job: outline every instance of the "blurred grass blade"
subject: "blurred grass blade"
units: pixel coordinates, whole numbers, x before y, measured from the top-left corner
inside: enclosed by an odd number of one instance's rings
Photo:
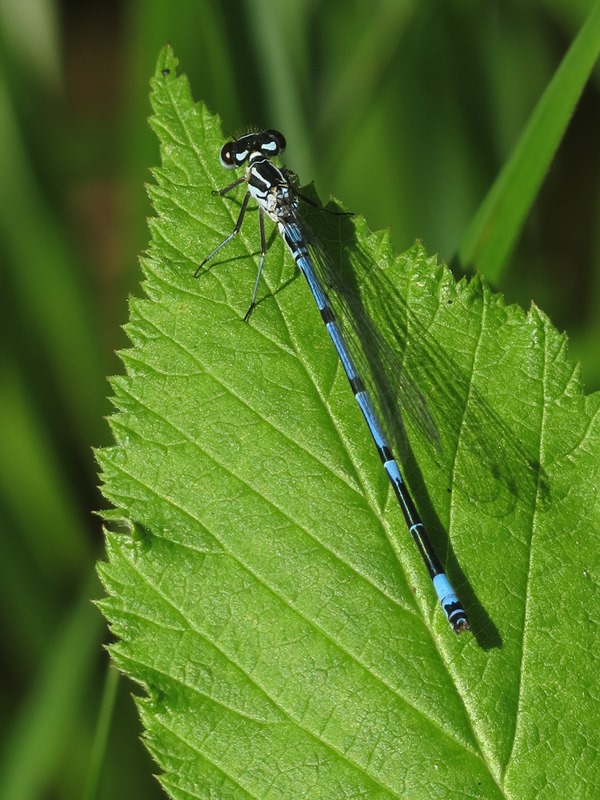
[[[31,331],[36,333],[42,355],[51,369],[70,415],[71,424],[86,446],[95,435],[96,415],[101,413],[103,388],[102,363],[90,297],[81,275],[81,265],[75,260],[56,214],[45,197],[32,165],[9,89],[0,75],[0,173],[4,177],[0,186],[0,234],[3,239],[6,264],[20,311],[30,322]]]
[[[107,669],[102,698],[92,750],[88,774],[82,800],[93,800],[97,797],[98,793],[102,769],[104,762],[107,748],[107,744],[113,718],[115,705],[120,679],[119,672],[110,664]]]
[[[96,585],[95,576],[84,582],[81,594],[73,608],[68,613],[63,626],[51,643],[47,659],[41,665],[31,692],[6,739],[7,744],[0,760],[0,797],[12,800],[35,800],[45,795],[43,791],[60,772],[59,768],[68,762],[73,770],[76,766],[69,759],[67,748],[76,729],[81,737],[81,727],[78,723],[87,684],[91,674],[91,664],[98,651],[100,632],[100,619],[91,606],[89,598],[93,596]]]
[[[532,204],[566,129],[577,102],[600,52],[600,2],[597,2],[536,107],[513,153],[480,207],[464,237],[459,250],[459,262],[463,268],[477,269],[491,281],[498,281]]]
[[[4,456],[0,463],[0,483],[3,506],[20,529],[24,540],[39,573],[49,580],[64,581],[66,574],[79,572],[89,553],[88,542],[81,535],[83,520],[77,504],[74,487],[69,483],[60,454],[53,448],[36,405],[15,365],[5,361],[0,367],[0,426]],[[42,586],[34,585],[32,593],[42,592]]]

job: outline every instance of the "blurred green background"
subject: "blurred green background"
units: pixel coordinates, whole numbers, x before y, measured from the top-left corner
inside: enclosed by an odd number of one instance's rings
[[[1,728],[0,799],[163,797],[151,773],[154,767],[138,738],[140,732],[128,685],[106,676],[108,660],[100,645],[110,638],[90,599],[102,595],[94,574],[94,561],[103,554],[100,524],[91,511],[101,507],[91,447],[109,443],[106,375],[121,371],[114,350],[127,344],[120,327],[127,319],[127,295],[139,289],[138,254],[147,244],[146,217],[152,213],[143,188],[159,152],[148,126],[148,84],[160,47],[170,41],[195,94],[221,115],[226,130],[237,134],[251,125],[280,128],[288,139],[287,164],[306,182],[314,178],[323,198],[332,193],[376,228],[389,228],[398,250],[418,239],[460,270],[454,257],[471,220],[592,5],[588,0],[429,1],[425,0],[256,0],[220,2],[0,0],[0,246],[1,250],[0,467]],[[600,388],[600,73],[596,67],[516,246],[495,285],[511,303],[538,304],[570,338],[570,355],[582,362],[586,389]],[[99,778],[95,778],[105,732],[108,742]],[[98,724],[102,709],[110,715],[110,729]]]

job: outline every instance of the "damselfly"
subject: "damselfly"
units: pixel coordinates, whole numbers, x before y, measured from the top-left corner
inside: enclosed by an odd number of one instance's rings
[[[232,231],[201,263],[195,274],[240,232],[251,197],[258,204],[261,256],[251,303],[245,316],[246,321],[255,307],[258,287],[267,251],[264,223],[265,215],[274,221],[297,266],[306,279],[323,321],[334,345],[356,400],[362,412],[409,529],[431,578],[440,603],[453,630],[458,633],[469,628],[467,615],[436,554],[404,480],[370,396],[356,367],[358,355],[343,332],[314,264],[308,237],[299,212],[299,196],[286,172],[270,161],[282,153],[286,145],[284,136],[274,129],[248,134],[227,143],[222,147],[220,155],[221,164],[227,169],[245,168],[245,174],[216,193],[222,196],[241,184],[246,184],[247,189],[243,198],[237,221]]]

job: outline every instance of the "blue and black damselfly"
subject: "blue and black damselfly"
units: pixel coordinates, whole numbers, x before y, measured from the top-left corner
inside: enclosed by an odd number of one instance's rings
[[[326,291],[313,261],[313,250],[299,212],[299,196],[286,172],[275,165],[271,159],[283,153],[286,143],[282,134],[274,129],[248,134],[227,143],[222,147],[220,155],[221,164],[229,169],[246,167],[244,175],[216,193],[222,196],[244,183],[247,187],[234,229],[201,263],[195,274],[240,232],[251,197],[258,205],[261,248],[261,257],[251,303],[244,317],[247,321],[255,306],[258,287],[267,251],[264,223],[265,215],[274,221],[297,266],[306,279],[327,330],[336,350],[356,400],[362,412],[409,529],[431,578],[439,601],[454,632],[459,633],[469,628],[467,615],[437,556],[403,478],[369,393],[356,367],[359,359],[354,347],[344,335]]]

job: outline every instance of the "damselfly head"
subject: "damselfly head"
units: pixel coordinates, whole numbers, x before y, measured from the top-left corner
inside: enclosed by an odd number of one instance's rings
[[[258,156],[262,156],[270,159],[282,153],[286,146],[285,137],[278,131],[271,129],[265,131],[249,133],[237,139],[228,142],[221,148],[220,159],[222,166],[228,169],[240,168],[248,161]]]

